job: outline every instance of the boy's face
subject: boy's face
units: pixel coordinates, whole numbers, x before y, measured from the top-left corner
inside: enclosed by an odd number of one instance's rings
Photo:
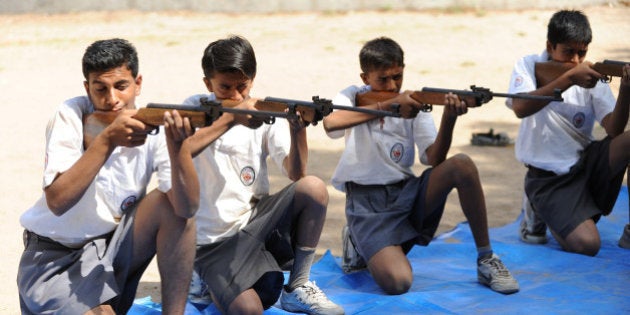
[[[135,79],[130,71],[125,65],[102,72],[95,72],[89,73],[87,81],[84,81],[84,87],[88,96],[92,102],[95,110],[106,111],[118,111],[124,109],[135,109],[135,98],[139,95],[141,90],[142,76],[140,75]]]
[[[373,91],[400,92],[401,87],[402,87],[404,67],[398,66],[393,66],[393,67],[374,70],[369,71],[366,73],[361,73],[361,78],[366,85],[370,85]]]
[[[239,72],[222,72],[216,73],[210,78],[206,77],[203,79],[208,91],[213,92],[218,100],[225,100],[242,101],[249,98],[249,94],[253,84],[253,80]]]
[[[549,55],[551,60],[564,63],[573,63],[575,64],[582,63],[585,59],[588,49],[588,44],[574,42],[568,43],[559,43],[554,46],[549,42],[547,42],[547,51]]]

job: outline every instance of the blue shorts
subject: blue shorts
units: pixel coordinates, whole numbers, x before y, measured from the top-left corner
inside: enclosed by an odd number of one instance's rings
[[[439,225],[444,210],[446,195],[436,209],[428,209],[424,207],[427,185],[432,169],[427,169],[418,177],[414,177],[394,184],[384,185],[361,185],[350,182],[346,183],[346,217],[349,229],[358,252],[367,261],[379,251],[385,247],[400,244],[407,253],[414,244],[425,246],[432,240]]]

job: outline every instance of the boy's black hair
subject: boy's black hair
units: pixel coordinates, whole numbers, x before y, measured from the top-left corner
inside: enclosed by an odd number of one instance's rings
[[[202,60],[202,66],[205,77],[210,78],[216,73],[235,72],[239,72],[250,79],[254,78],[256,74],[256,69],[257,65],[254,51],[250,43],[245,38],[238,36],[230,36],[230,37],[212,42],[205,48]]]
[[[359,54],[360,64],[362,72],[366,73],[370,71],[397,66],[404,67],[404,53],[401,47],[393,40],[387,37],[380,37],[371,40],[364,44]]]
[[[129,41],[118,38],[100,40],[95,42],[86,48],[85,52],[82,59],[82,71],[86,81],[90,73],[107,71],[125,65],[130,70],[134,78],[138,76],[139,64],[138,57],[136,49]]]
[[[569,43],[580,43],[588,45],[592,39],[592,31],[587,16],[580,11],[574,10],[562,10],[553,14],[548,24],[547,40],[555,47],[556,44]]]

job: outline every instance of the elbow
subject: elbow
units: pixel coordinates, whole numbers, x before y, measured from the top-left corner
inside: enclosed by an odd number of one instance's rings
[[[199,207],[199,203],[195,203],[190,203],[186,206],[180,207],[177,208],[179,209],[175,209],[175,215],[182,218],[186,219],[190,219],[194,217]]]
[[[46,200],[47,206],[52,213],[56,216],[60,216],[64,214],[70,207],[67,206],[67,205],[56,198],[52,198],[47,195]]]
[[[514,113],[516,117],[520,119],[524,118],[528,116],[520,107],[516,106],[515,106],[512,108]]]
[[[524,114],[519,112],[515,111],[515,114],[517,118],[522,119],[528,116]]]
[[[301,172],[293,174],[289,174],[289,179],[294,182],[299,180],[306,176],[304,171]]]

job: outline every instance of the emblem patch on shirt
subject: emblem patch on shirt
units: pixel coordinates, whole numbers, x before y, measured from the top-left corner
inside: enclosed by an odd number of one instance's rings
[[[401,143],[397,143],[395,144],[394,144],[390,151],[390,157],[394,162],[398,162],[401,160],[404,153],[404,148],[402,144]]]
[[[575,114],[573,118],[573,125],[577,128],[581,128],[583,125],[585,121],[585,115],[583,112],[579,112]]]
[[[518,87],[523,83],[523,79],[522,76],[517,76],[514,81],[514,87]]]
[[[136,201],[136,196],[128,196],[130,197],[125,198],[121,204],[120,209],[124,212],[131,208],[135,205]]]
[[[242,169],[240,173],[240,178],[242,182],[245,186],[248,186],[252,185],[255,179],[256,174],[253,168],[249,166],[247,166]]]

